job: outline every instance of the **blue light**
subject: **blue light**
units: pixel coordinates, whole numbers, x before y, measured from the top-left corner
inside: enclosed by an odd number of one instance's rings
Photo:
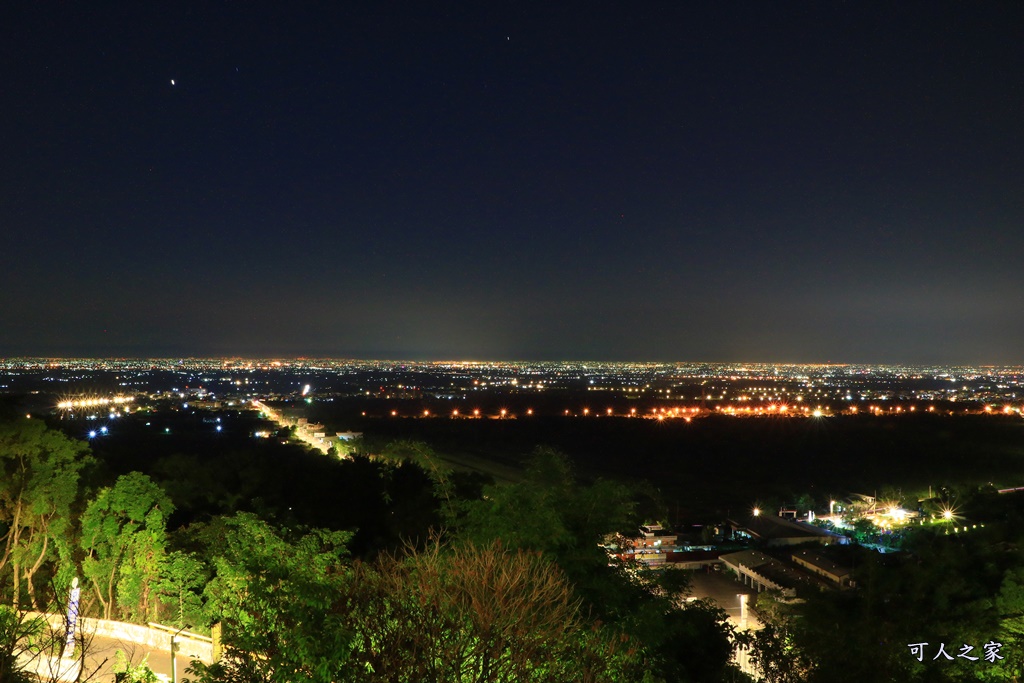
[[[100,432],[104,434],[107,434],[108,430],[109,429],[105,426],[103,427],[101,427]]]
[[[222,426],[217,424],[216,431],[220,432],[222,430]]]
[[[94,430],[89,432],[89,438],[94,438],[97,436],[97,432]]]

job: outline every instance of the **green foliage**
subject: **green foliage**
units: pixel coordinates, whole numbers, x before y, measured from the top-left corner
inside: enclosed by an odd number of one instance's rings
[[[869,519],[862,517],[858,517],[852,521],[847,532],[858,544],[866,544],[876,542],[878,535],[878,527]]]
[[[435,497],[443,503],[443,511],[446,517],[451,518],[455,515],[454,505],[455,489],[452,481],[450,469],[440,459],[430,446],[421,442],[409,440],[402,440],[388,443],[381,451],[380,456],[395,463],[410,462],[418,466],[428,474],[433,485]]]
[[[160,578],[156,586],[158,597],[167,610],[170,616],[167,621],[179,628],[190,627],[194,628],[205,624],[205,616],[203,612],[202,595],[203,589],[209,578],[209,572],[205,564],[194,554],[175,551],[167,555],[161,567]]]
[[[5,605],[0,605],[0,683],[27,683],[31,681],[58,681],[69,673],[78,672],[82,681],[90,680],[90,672],[85,670],[86,656],[91,640],[77,633],[74,651],[66,651],[65,647],[67,631],[66,626],[61,620],[51,621],[41,614],[17,610]],[[48,611],[59,612],[67,606],[53,603]]]
[[[118,478],[113,487],[101,489],[87,507],[82,517],[82,548],[86,554],[82,564],[83,572],[93,593],[102,606],[105,619],[117,616],[144,623],[156,617],[157,601],[151,591],[160,579],[166,552],[166,519],[174,509],[164,491],[144,474],[133,472]]]
[[[582,549],[593,550],[607,534],[617,532],[634,533],[642,521],[635,512],[635,504],[628,488],[614,482],[600,480],[589,487],[575,484],[568,459],[562,454],[548,448],[537,448],[528,463],[523,483],[485,486],[483,499],[463,503],[459,533],[462,538],[483,545],[498,537],[510,545],[549,552],[557,556]]]
[[[999,662],[998,671],[989,671],[986,680],[1019,680],[1024,677],[1024,569],[1014,567],[1006,572],[995,603],[999,624],[994,640],[1004,645],[1000,652],[1004,659]]]
[[[39,629],[38,620],[26,620],[21,613],[5,605],[0,605],[0,681],[14,683],[28,683],[35,679],[25,669],[20,657],[24,651],[24,641]]]
[[[265,522],[250,514],[241,513],[225,520],[226,533],[215,562],[217,576],[206,586],[207,610],[212,620],[223,622],[223,642],[226,654],[225,663],[216,667],[194,666],[199,681],[225,681],[246,680],[288,683],[306,680],[321,681],[340,680],[345,670],[350,635],[345,619],[346,613],[336,605],[350,583],[350,572],[345,561],[350,533],[314,530],[292,542]]]
[[[349,535],[315,530],[293,541],[257,518],[242,514],[225,520],[217,575],[207,588],[208,610],[223,622],[225,658],[215,666],[194,662],[189,670],[202,683],[329,681],[340,683],[400,681],[434,681],[504,683],[536,681],[653,681],[640,643],[620,631],[587,621],[564,573],[541,553],[504,548],[498,541],[482,548],[469,543],[448,549],[436,544],[403,557],[382,556],[377,563],[348,565],[344,545]]]
[[[802,494],[795,499],[794,503],[799,515],[804,515],[809,511],[814,511],[818,509],[818,504],[815,498],[808,494]]]
[[[812,525],[829,531],[834,533],[843,534],[843,530],[839,529],[832,521],[818,518],[816,518],[811,523]]]
[[[636,644],[616,637],[612,631],[596,626],[588,627],[579,612],[579,602],[561,570],[539,554],[521,550],[508,550],[496,542],[482,548],[471,544],[448,550],[437,545],[403,559],[385,558],[374,567],[357,567],[360,602],[352,614],[355,627],[353,665],[363,673],[357,681],[420,680],[470,682],[642,680],[643,668]]]
[[[15,606],[22,604],[23,589],[38,609],[45,600],[37,595],[36,576],[47,565],[51,575],[57,572],[71,572],[72,509],[78,497],[78,483],[81,470],[90,461],[87,444],[71,440],[58,431],[50,430],[39,420],[20,419],[14,422],[0,423],[0,573],[9,567],[11,580],[10,587]],[[57,567],[57,559],[65,561]]]
[[[364,452],[364,441],[362,437],[357,437],[347,440],[339,439],[334,447],[337,455],[345,457],[350,457]]]
[[[633,643],[655,673],[669,680],[715,681],[730,675],[729,662],[732,652],[730,632],[725,613],[701,602],[679,607],[678,593],[681,587],[673,576],[660,579],[620,564],[609,565],[608,557],[598,544],[611,533],[635,535],[642,520],[636,515],[633,495],[626,486],[602,479],[588,486],[576,484],[566,456],[550,449],[535,450],[522,483],[487,487],[482,500],[463,503],[463,517],[458,530],[461,541],[483,546],[497,539],[512,546],[542,552],[562,568],[591,617],[605,621]]]
[[[875,680],[928,681],[1009,680],[1020,676],[1024,626],[1024,573],[1019,568],[1022,558],[1017,550],[993,543],[984,534],[950,537],[924,530],[908,535],[904,553],[884,555],[864,549],[849,549],[850,559],[856,564],[858,589],[851,591],[826,591],[808,594],[805,603],[783,607],[762,594],[756,608],[766,627],[749,637],[752,657],[767,681],[796,681],[819,682]],[[1006,658],[996,664],[934,659],[942,642],[954,657],[963,643],[973,645],[980,654],[982,645],[993,639],[1004,644],[1001,653]],[[909,654],[908,643],[930,643],[922,662]]]
[[[121,650],[117,650],[115,654],[115,661],[112,670],[115,675],[115,683],[159,683],[160,680],[148,665],[148,656],[138,663],[133,664]]]

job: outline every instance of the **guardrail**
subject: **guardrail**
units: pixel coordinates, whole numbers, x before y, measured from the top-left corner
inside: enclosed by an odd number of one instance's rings
[[[153,623],[148,626],[95,618],[79,617],[77,622],[79,630],[84,633],[145,645],[150,648],[170,652],[172,636],[178,646],[177,651],[184,657],[190,659],[198,659],[206,663],[211,663],[213,659],[213,640],[209,637],[185,631],[175,635],[178,629]],[[63,628],[65,623],[62,615],[28,612],[29,616],[42,616],[53,628]]]

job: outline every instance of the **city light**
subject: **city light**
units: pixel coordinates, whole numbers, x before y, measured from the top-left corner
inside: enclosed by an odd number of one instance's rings
[[[120,405],[132,402],[136,399],[134,397],[117,395],[110,397],[99,397],[69,400],[62,401],[57,404],[57,408],[61,410],[70,410],[76,408],[87,408],[111,405]]]

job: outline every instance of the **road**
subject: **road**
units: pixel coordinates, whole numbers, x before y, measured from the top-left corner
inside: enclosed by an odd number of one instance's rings
[[[711,600],[728,614],[729,621],[738,631],[762,629],[763,625],[751,609],[756,599],[756,590],[737,581],[722,572],[709,572],[697,571],[692,573],[691,598],[706,598]],[[740,669],[746,673],[756,676],[756,672],[749,659],[749,655],[746,651],[738,650],[735,660]],[[743,601],[745,596],[747,606],[744,616]]]
[[[171,681],[171,660],[169,651],[149,648],[139,644],[107,637],[93,636],[86,656],[85,675],[93,674],[89,679],[90,683],[107,683],[114,680],[114,666],[118,663],[117,652],[121,651],[130,662],[137,665],[144,662],[156,673],[167,681]],[[187,651],[189,642],[185,641],[176,656],[177,674],[178,681],[187,676],[185,670],[194,657]]]
[[[295,425],[294,420],[285,417],[282,412],[274,409],[259,401],[253,400],[253,405],[269,419],[282,428],[286,428]],[[331,444],[325,442],[314,436],[302,427],[298,427],[294,432],[294,437],[310,447],[326,454],[331,449]]]
[[[691,596],[695,598],[709,598],[719,607],[727,612],[730,622],[738,629],[744,629],[757,630],[764,627],[751,610],[756,599],[756,590],[740,583],[721,572],[713,572],[706,573],[698,571],[692,574]],[[743,612],[741,595],[747,596],[746,624],[743,624]]]

